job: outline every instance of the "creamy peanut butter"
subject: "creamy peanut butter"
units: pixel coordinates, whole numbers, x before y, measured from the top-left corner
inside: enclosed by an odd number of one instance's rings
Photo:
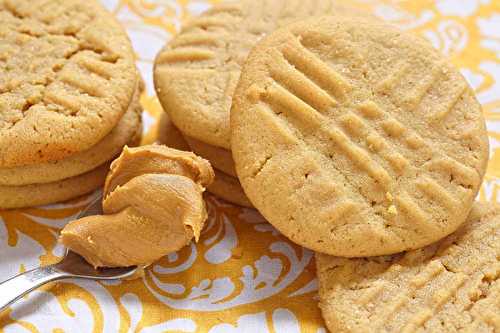
[[[167,254],[178,250],[188,244],[193,238],[198,239],[207,217],[206,207],[202,195],[206,187],[213,181],[214,173],[209,162],[189,152],[185,152],[158,145],[150,145],[136,148],[125,148],[120,156],[113,162],[105,183],[103,205],[104,215],[90,216],[69,223],[61,232],[60,241],[67,247],[81,255],[95,267],[143,266],[152,263]]]

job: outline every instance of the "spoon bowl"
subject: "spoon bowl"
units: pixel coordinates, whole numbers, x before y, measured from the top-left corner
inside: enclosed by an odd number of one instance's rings
[[[64,259],[55,264],[34,269],[18,275],[0,283],[0,312],[25,295],[35,289],[47,283],[59,280],[71,278],[79,278],[95,280],[112,280],[128,278],[133,276],[138,270],[138,266],[111,268],[95,268],[84,260],[81,256],[67,249]],[[101,196],[99,196],[86,207],[77,217],[77,219],[87,216],[102,214]]]
[[[95,268],[86,262],[84,258],[74,252],[68,250],[63,260],[53,266],[55,270],[65,274],[72,275],[72,277],[100,280],[121,279],[130,277],[136,272],[137,268],[136,266],[128,267],[104,268]]]

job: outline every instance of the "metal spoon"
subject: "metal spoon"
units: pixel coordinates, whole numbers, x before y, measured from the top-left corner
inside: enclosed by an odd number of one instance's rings
[[[13,303],[18,300],[23,296],[37,288],[47,283],[59,280],[71,278],[82,278],[96,280],[108,280],[121,279],[129,277],[136,273],[137,267],[95,269],[76,253],[67,250],[65,257],[59,263],[34,269],[18,275],[5,281],[0,284],[0,312],[4,310]],[[82,212],[78,216],[78,218],[93,215],[102,214],[101,198],[97,198]]]

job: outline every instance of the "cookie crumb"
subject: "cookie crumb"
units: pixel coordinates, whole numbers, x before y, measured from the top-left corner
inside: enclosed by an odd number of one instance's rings
[[[252,85],[248,90],[248,98],[254,102],[258,101],[263,93],[265,92],[256,85]]]

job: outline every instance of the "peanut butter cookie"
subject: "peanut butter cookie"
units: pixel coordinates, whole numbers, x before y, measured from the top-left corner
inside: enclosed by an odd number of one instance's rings
[[[50,204],[64,201],[75,198],[93,191],[100,187],[104,183],[109,167],[109,163],[105,163],[97,168],[86,173],[54,182],[39,184],[35,184],[19,186],[0,186],[0,209],[7,209],[29,207]]]
[[[142,131],[142,123],[141,118],[142,108],[139,102],[139,91],[137,91],[134,98],[127,111],[120,120],[117,125],[110,133],[94,146],[87,150],[76,153],[62,160],[43,162],[39,164],[29,165],[11,168],[0,168],[0,185],[15,186],[55,182],[67,178],[73,177],[87,172],[110,160],[119,155],[125,145],[138,145],[137,139],[133,138]]]
[[[488,160],[488,139],[480,105],[461,73],[424,40],[381,22],[347,18],[323,17],[292,24],[269,35],[253,49],[244,67],[235,93],[231,112],[232,150],[238,176],[249,199],[268,221],[293,241],[316,251],[338,256],[353,257],[391,254],[428,245],[453,232],[465,221],[483,178]]]
[[[477,203],[473,208],[467,222],[457,231],[446,238],[424,248],[390,256],[353,259],[340,258],[321,254],[316,254],[319,285],[320,306],[328,328],[332,332],[500,332],[500,205],[491,206]]]
[[[251,48],[266,34],[296,19],[329,13],[360,14],[353,9],[337,5],[334,0],[241,0],[243,1],[222,2],[184,25],[180,33],[169,42],[159,53],[155,61],[154,73],[155,87],[160,101],[176,126],[183,134],[214,146],[230,149],[230,134],[229,115],[233,93],[239,78],[241,68]]]
[[[0,36],[2,47],[0,54],[0,152],[0,167],[7,168],[62,159],[74,153],[89,149],[105,137],[116,125],[129,106],[137,84],[138,77],[134,63],[134,53],[125,31],[110,13],[94,0],[0,0]]]
[[[163,112],[160,116],[160,118],[158,122],[156,140],[158,143],[163,144],[169,147],[174,148],[179,150],[190,151],[191,149],[180,132],[175,126],[170,119],[167,113]]]

